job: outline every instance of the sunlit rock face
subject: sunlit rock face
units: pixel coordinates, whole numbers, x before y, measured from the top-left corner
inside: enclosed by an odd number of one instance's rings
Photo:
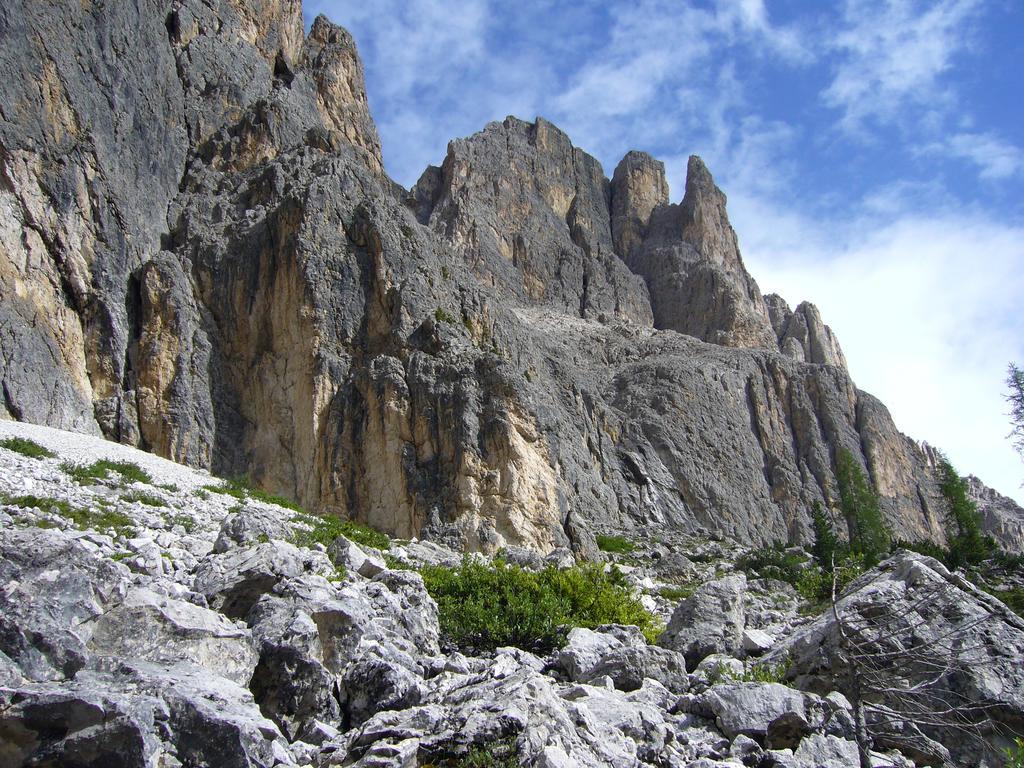
[[[348,33],[320,17],[304,35],[300,4],[283,0],[49,5],[16,0],[0,7],[0,104],[0,324],[3,412],[7,417],[106,436],[223,475],[241,475],[314,509],[354,516],[399,536],[423,536],[490,553],[514,544],[543,552],[566,546],[592,554],[595,531],[664,528],[714,531],[750,542],[807,541],[811,504],[837,500],[833,465],[837,448],[849,448],[882,495],[886,515],[900,537],[942,539],[942,508],[925,454],[897,431],[883,405],[854,387],[838,343],[812,304],[790,309],[776,297],[763,298],[744,266],[722,193],[699,158],[691,158],[682,202],[670,204],[663,166],[643,153],[629,152],[609,181],[599,163],[548,121],[509,118],[452,143],[441,167],[427,169],[411,192],[386,177],[356,47]]]

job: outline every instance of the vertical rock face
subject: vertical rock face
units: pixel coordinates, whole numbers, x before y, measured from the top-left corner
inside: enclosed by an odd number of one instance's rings
[[[422,214],[432,229],[451,243],[482,282],[514,300],[553,306],[583,317],[603,314],[646,325],[652,320],[644,282],[631,273],[614,253],[609,218],[610,186],[597,160],[573,146],[566,135],[542,118],[532,124],[510,117],[467,139],[451,142],[438,182],[434,171],[429,171],[419,186],[428,187],[436,202]],[[426,194],[416,189],[413,196],[421,200]]]
[[[905,538],[942,537],[940,503],[923,453],[896,430],[883,406],[853,386],[834,338],[810,304],[791,312],[779,299],[764,301],[742,263],[722,195],[699,159],[691,158],[683,203],[670,205],[662,165],[642,153],[629,153],[609,182],[599,164],[548,122],[508,119],[451,144],[442,168],[429,168],[410,193],[383,175],[379,140],[368,111],[362,68],[350,35],[321,17],[303,38],[301,8],[295,0],[197,0],[56,6],[13,0],[0,7],[0,378],[5,416],[103,435],[226,475],[244,475],[311,508],[357,517],[393,534],[427,536],[491,552],[507,545],[594,551],[594,531],[656,526],[712,530],[755,542],[807,539],[810,505],[836,500],[833,459],[839,446],[854,452],[883,496],[886,513]]]
[[[709,342],[731,346],[777,349],[777,343],[758,286],[746,271],[739,253],[736,236],[727,218],[725,195],[718,189],[701,159],[690,156],[684,199],[680,205],[651,204],[661,196],[657,169],[638,170],[645,165],[635,156],[627,155],[617,170],[613,186],[613,200],[622,200],[623,210],[613,215],[619,252],[631,269],[644,277],[649,287],[655,327],[676,330]]]
[[[362,64],[351,35],[345,30],[332,24],[324,16],[319,16],[314,22],[303,49],[304,67],[311,75],[316,85],[317,107],[326,127],[338,132],[351,144],[363,148],[369,154],[371,166],[383,173],[380,141],[369,111]]]
[[[611,183],[611,227],[615,251],[626,259],[644,242],[653,209],[669,203],[669,191],[663,163],[642,152],[632,151],[625,155],[615,169]]]
[[[793,312],[783,298],[775,294],[769,294],[765,299],[772,327],[777,337],[780,352],[798,361],[835,366],[846,369],[846,362],[838,341],[829,326],[825,325],[816,306],[808,302],[802,302]]]

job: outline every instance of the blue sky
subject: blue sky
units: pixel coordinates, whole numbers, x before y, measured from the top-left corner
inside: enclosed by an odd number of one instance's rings
[[[1008,361],[1024,362],[1024,204],[1024,4],[1016,0],[842,0],[636,0],[632,2],[529,0],[511,3],[494,0],[305,0],[307,24],[320,12],[353,32],[365,63],[370,104],[381,134],[386,169],[398,182],[411,187],[425,166],[442,162],[447,142],[512,114],[527,119],[544,115],[603,163],[608,176],[626,150],[642,149],[665,161],[674,200],[681,198],[687,155],[700,153],[729,198],[730,212],[748,267],[765,293],[778,292],[793,305],[806,298],[816,303],[839,337],[856,383],[885,401],[902,431],[943,448],[962,472],[972,472],[1000,491],[1023,501],[1024,464],[1009,444],[1003,381]]]

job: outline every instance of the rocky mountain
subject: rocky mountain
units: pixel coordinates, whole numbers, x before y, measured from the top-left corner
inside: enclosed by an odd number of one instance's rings
[[[493,552],[505,546],[595,554],[594,532],[651,529],[720,533],[748,542],[807,541],[811,504],[836,500],[835,452],[850,449],[882,497],[886,516],[900,538],[943,540],[943,511],[926,453],[896,429],[883,404],[854,386],[838,343],[811,303],[791,310],[779,296],[763,296],[743,263],[722,193],[699,158],[690,158],[683,200],[670,203],[662,163],[631,151],[608,178],[598,162],[547,121],[507,119],[450,144],[446,158],[406,191],[387,178],[352,36],[321,16],[305,34],[299,0],[140,0],[136,4],[9,1],[0,8],[0,372],[4,414],[13,419],[98,435],[227,477],[241,474],[310,508],[357,518],[393,535],[426,537],[460,548]],[[1010,548],[1021,548],[1019,507],[992,505],[988,528]]]
[[[941,698],[894,723],[878,698],[868,715],[875,739],[869,763],[877,768],[1002,765],[997,752],[1024,729],[1024,619],[930,558],[903,551],[855,581],[837,604],[837,613],[803,599],[790,584],[740,565],[752,553],[738,544],[675,533],[639,538],[628,555],[611,555],[625,584],[668,627],[652,645],[638,627],[615,624],[572,628],[557,649],[500,647],[488,652],[451,648],[442,612],[416,567],[458,565],[461,553],[428,541],[336,536],[310,538],[318,518],[217,480],[208,474],[100,438],[3,421],[0,437],[0,766],[171,768],[237,767],[470,768],[474,766],[553,768],[809,768],[858,765],[856,714],[843,657],[843,631],[863,631],[863,647],[883,663],[900,648],[941,648],[944,670],[918,660],[887,679],[894,697],[901,686]],[[543,559],[532,550],[510,548],[503,556],[530,573],[573,565],[573,555],[563,548]],[[966,697],[963,718],[931,715]]]

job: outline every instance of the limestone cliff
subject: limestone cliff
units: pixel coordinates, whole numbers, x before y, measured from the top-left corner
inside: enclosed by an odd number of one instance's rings
[[[833,460],[840,446],[860,457],[901,537],[942,539],[942,511],[925,454],[895,428],[884,406],[854,386],[835,338],[811,304],[790,311],[776,296],[764,298],[744,266],[722,194],[699,158],[691,158],[683,200],[670,204],[661,163],[631,152],[608,181],[600,164],[545,120],[508,119],[451,144],[442,166],[429,168],[411,192],[386,178],[355,45],[348,33],[320,17],[305,36],[296,0],[141,0],[134,4],[47,4],[10,0],[0,10],[0,372],[4,413],[11,418],[98,434],[225,475],[243,474],[312,508],[358,517],[400,536],[422,535],[490,552],[511,543],[545,551],[566,544],[590,553],[595,531],[660,526],[709,529],[755,542],[807,539],[811,503],[836,498]]]

